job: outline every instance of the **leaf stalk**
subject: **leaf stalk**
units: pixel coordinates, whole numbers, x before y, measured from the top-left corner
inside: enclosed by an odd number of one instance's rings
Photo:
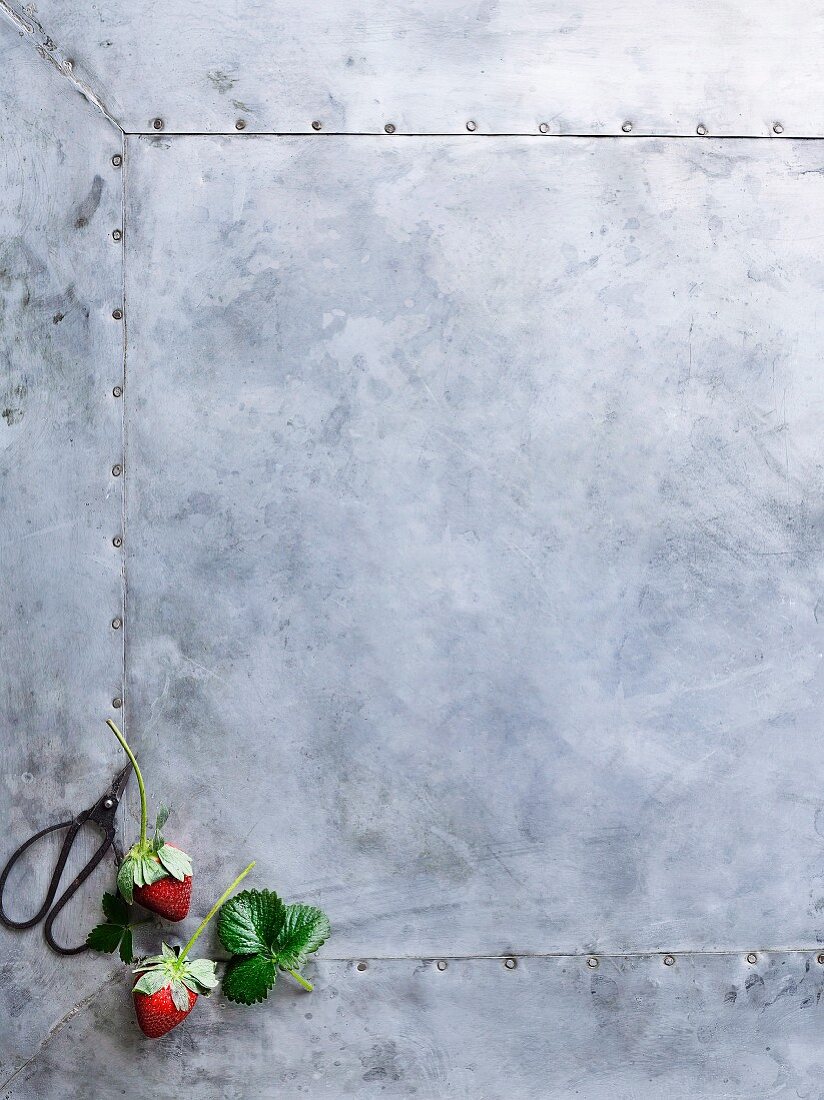
[[[287,968],[286,972],[308,992],[312,992],[314,988],[312,984],[293,969]]]

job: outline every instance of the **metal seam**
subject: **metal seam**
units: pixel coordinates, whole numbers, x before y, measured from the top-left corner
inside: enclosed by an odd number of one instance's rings
[[[40,1042],[35,1050],[26,1061],[21,1064],[11,1075],[0,1084],[0,1090],[6,1090],[27,1069],[38,1060],[43,1051],[64,1027],[68,1023],[84,1010],[110,985],[122,975],[122,969],[118,968],[109,975],[100,985],[84,998],[78,1002],[54,1024]]]
[[[53,67],[85,100],[102,113],[105,118],[119,131],[123,133],[123,128],[110,112],[101,99],[91,88],[76,77],[73,72],[74,63],[70,58],[64,57],[55,42],[38,21],[28,13],[22,14],[7,0],[0,0],[0,10],[15,26],[22,37],[28,37],[39,56]]]
[[[126,252],[128,237],[126,225],[127,191],[127,176],[129,165],[126,133],[122,134],[121,194],[121,295],[123,314],[121,378],[119,383],[122,387],[121,406],[121,446],[123,469],[121,488],[121,529],[122,545],[119,550],[120,556],[122,617],[123,621],[121,644],[121,680],[122,718],[124,729],[128,733],[129,703],[127,667],[127,639],[129,621],[126,557],[128,552],[127,521],[127,480],[129,473],[127,454],[128,438],[127,415],[127,404],[129,397],[127,378],[128,331],[129,317],[127,305]]]
[[[596,133],[581,131],[562,133],[543,133],[531,130],[474,132],[458,131],[415,131],[384,133],[383,129],[371,131],[341,131],[327,130],[320,132],[297,130],[245,130],[241,132],[234,130],[194,130],[174,131],[163,128],[162,137],[229,137],[246,140],[258,137],[287,137],[320,139],[336,137],[367,137],[390,141],[406,138],[461,138],[466,141],[496,138],[530,138],[543,141],[555,140],[679,140],[701,142],[748,141],[784,142],[789,141],[824,142],[824,135],[797,135],[782,133],[707,134],[662,132],[658,133]],[[159,137],[156,130],[123,130],[126,137]]]
[[[485,954],[481,953],[453,954],[446,953],[428,954],[386,955],[319,956],[317,961],[323,963],[392,962],[413,962],[443,960],[456,961],[504,961],[508,959],[544,959],[577,960],[584,962],[593,957],[600,960],[617,959],[661,959],[672,956],[676,958],[695,958],[706,957],[727,958],[746,957],[750,954],[769,956],[784,955],[809,955],[818,956],[824,954],[824,945],[774,948],[768,947],[750,947],[723,949],[659,949],[624,951],[601,951],[597,949],[583,952],[525,952],[513,951],[502,954]]]

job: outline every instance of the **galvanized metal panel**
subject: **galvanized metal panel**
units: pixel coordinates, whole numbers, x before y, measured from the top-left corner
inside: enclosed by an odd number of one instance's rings
[[[593,972],[580,960],[522,959],[511,972],[498,960],[453,960],[443,972],[431,962],[377,961],[361,974],[352,962],[325,961],[317,965],[318,987],[311,997],[293,989],[275,990],[276,1001],[256,1010],[201,1000],[190,1023],[154,1045],[139,1041],[120,1026],[129,999],[122,983],[109,983],[83,1012],[57,1031],[34,1065],[25,1069],[7,1092],[9,1100],[63,1100],[69,1080],[77,1092],[104,1100],[148,1100],[179,1094],[240,1100],[271,1097],[280,1100],[417,1097],[421,1100],[543,1100],[573,1096],[593,1100],[659,1100],[663,1096],[704,1100],[734,1097],[821,1096],[822,968],[802,953],[761,958],[754,967],[735,956],[685,957],[668,969],[659,958],[607,959]],[[254,1027],[246,1026],[253,1011],[258,1011]]]
[[[384,6],[351,0],[322,4],[283,0],[252,0],[240,6],[190,0],[107,3],[93,10],[78,0],[40,0],[25,20],[45,29],[50,55],[73,59],[75,74],[95,88],[127,131],[147,131],[158,116],[169,130],[231,132],[240,117],[251,130],[308,132],[313,120],[334,131],[375,133],[391,122],[402,132],[464,133],[467,121],[476,121],[479,132],[535,133],[544,122],[552,133],[617,134],[628,119],[636,132],[694,134],[699,124],[718,135],[771,135],[777,122],[791,135],[824,134],[824,100],[820,59],[824,42],[824,13],[803,0],[787,0],[779,8],[763,0],[669,4],[644,0],[618,5],[605,0],[583,0],[573,5],[555,0],[440,0],[435,5],[402,0]]]
[[[142,131],[160,117],[167,136],[128,142],[128,629],[129,727],[155,793],[175,796],[174,837],[198,856],[197,914],[248,856],[258,856],[257,880],[325,906],[335,924],[312,998],[280,988],[277,1002],[249,1012],[217,999],[151,1051],[127,1028],[127,989],[116,963],[49,958],[38,935],[3,937],[4,1088],[14,1097],[155,1095],[184,1085],[193,1096],[633,1097],[819,1094],[822,907],[820,743],[821,500],[818,235],[822,165],[817,143],[477,139],[464,129],[607,133],[671,131],[822,133],[815,58],[821,17],[799,5],[691,11],[528,8],[517,0],[490,9],[290,10],[269,5],[219,13],[189,4],[95,13],[60,0],[24,12],[3,1],[1,177],[4,189],[0,350],[6,378],[0,430],[0,595],[10,841],[88,802],[118,756],[97,725],[122,689],[121,562],[110,541],[121,525],[121,409],[110,388],[122,379],[121,254],[108,235],[120,219],[119,137],[104,114]],[[168,130],[232,130],[240,117],[248,130],[322,130],[318,139],[178,137]],[[330,138],[328,130],[380,131],[391,120],[399,131],[461,132],[462,139]],[[674,959],[617,954],[591,968],[575,951],[675,950]],[[23,909],[43,887],[45,865],[19,879]],[[60,931],[80,937],[93,913],[77,906]]]
[[[154,770],[167,776],[181,806],[197,801],[213,848],[259,860],[259,878],[320,902],[332,915],[339,953],[405,955],[784,946],[816,942],[821,935],[821,835],[820,425],[824,395],[816,319],[824,277],[816,252],[824,207],[818,146],[798,144],[650,142],[500,140],[254,139],[166,137],[128,141],[129,461],[131,731]]]
[[[121,527],[121,484],[110,471],[122,458],[122,407],[111,391],[122,375],[122,324],[111,317],[122,296],[122,255],[110,232],[122,222],[122,176],[109,159],[123,147],[114,128],[74,94],[67,95],[63,80],[4,19],[0,26],[0,382],[0,754],[5,794],[2,865],[10,852],[36,829],[72,816],[100,795],[117,754],[101,724],[123,686],[122,639],[109,623],[122,609],[121,559],[111,540]],[[70,966],[47,952],[40,932],[14,936],[0,926],[3,960],[0,1002],[3,1071],[22,1063],[51,1025],[100,982],[101,961],[77,958]],[[47,842],[9,880],[5,903],[17,919],[35,913],[44,895],[58,845]],[[87,902],[72,902],[55,926],[59,938],[68,945],[82,941],[98,908],[93,893]],[[83,843],[86,859],[99,841],[91,834]],[[92,884],[92,892],[105,881],[102,868]]]

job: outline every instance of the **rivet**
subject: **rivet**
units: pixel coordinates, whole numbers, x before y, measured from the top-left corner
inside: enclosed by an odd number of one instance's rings
[[[781,135],[784,131],[783,124],[776,122],[772,128],[774,133]]]
[[[675,957],[671,955],[665,955],[663,959],[664,965],[669,966],[673,966],[675,963]]]
[[[122,619],[116,616],[111,623],[112,629],[119,630],[122,626]]]
[[[110,808],[114,805],[114,801],[108,798],[104,800],[104,807],[106,808]]]
[[[112,318],[116,320],[121,320],[123,316],[123,311],[119,308],[117,308],[112,311]]]
[[[824,953],[817,955],[817,962],[822,965],[824,965]]]
[[[322,130],[322,122],[318,120],[314,120],[311,124],[313,130],[318,131]]]
[[[360,960],[356,965],[356,969],[361,972],[368,970],[368,964],[365,960]]]
[[[696,134],[699,136],[706,136],[707,132],[707,128],[703,124],[699,124],[696,129]]]
[[[156,117],[152,122],[152,127],[156,130],[162,130],[164,126],[164,123],[161,117]]]
[[[123,235],[121,229],[115,229],[112,233],[113,240],[117,241],[121,240]]]
[[[122,387],[118,385],[118,386],[113,387],[112,393],[115,398],[121,397],[123,392]]]
[[[632,123],[628,121],[624,121],[621,128],[623,132],[628,133],[632,131],[633,127]]]
[[[746,958],[748,963],[753,964],[757,963],[757,957],[756,953],[749,953]]]
[[[120,167],[122,165],[123,159],[120,154],[116,154],[112,156],[111,161],[112,165],[116,167]]]
[[[436,966],[439,971],[446,971],[448,963],[444,960],[437,960]]]
[[[514,970],[517,966],[517,961],[514,957],[509,957],[504,960],[504,967],[510,970]]]
[[[246,121],[243,119],[238,119],[235,124],[235,128],[239,131],[245,130],[246,125]]]
[[[466,122],[466,127],[467,131],[471,132],[475,132],[477,129],[477,123],[472,120]]]
[[[118,535],[112,539],[113,546],[116,548],[120,548],[123,543],[122,537]]]
[[[394,134],[396,130],[396,125],[390,122],[384,125],[384,129],[387,134]]]
[[[587,966],[593,969],[599,967],[599,961],[596,957],[592,956],[587,959]]]
[[[123,701],[121,697],[115,697],[112,701],[112,707],[115,709],[119,709],[123,706]]]
[[[545,134],[549,133],[549,124],[544,122],[539,125],[539,129],[540,133]]]
[[[122,465],[117,464],[112,467],[112,475],[115,477],[119,477],[122,472]]]

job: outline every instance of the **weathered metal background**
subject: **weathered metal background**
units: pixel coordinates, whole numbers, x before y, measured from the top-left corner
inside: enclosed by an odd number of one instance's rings
[[[489,140],[476,147],[462,139],[146,137],[127,142],[129,696],[133,726],[186,800],[192,777],[170,771],[182,745],[197,763],[196,782],[218,792],[221,835],[240,861],[248,847],[289,893],[312,893],[335,911],[337,951],[418,954],[781,946],[813,942],[824,924],[818,911],[821,633],[814,614],[821,580],[815,503],[823,485],[818,442],[824,387],[811,327],[824,283],[810,238],[824,217],[818,145],[746,143]]]
[[[77,0],[38,0],[25,15],[31,26],[43,24],[48,52],[74,61],[74,75],[96,89],[126,131],[146,131],[158,115],[170,130],[231,132],[239,118],[252,130],[309,132],[313,120],[334,131],[377,133],[389,122],[403,132],[463,132],[471,119],[481,132],[536,132],[543,121],[553,133],[620,134],[623,123],[631,120],[636,132],[694,134],[701,124],[713,134],[771,135],[777,122],[787,134],[824,135],[824,84],[820,60],[824,43],[824,11],[802,0],[786,0],[779,6],[760,0],[698,0],[687,5],[640,0],[618,5],[608,0],[436,0],[396,0],[384,5],[357,0],[321,4],[276,0],[219,3],[200,0],[88,3]]]
[[[119,981],[108,982],[97,998],[65,1025],[25,1071],[12,1095],[63,1100],[70,1082],[100,1100],[184,1094],[240,1100],[256,1097],[300,1100],[304,1097],[437,1097],[452,1100],[539,1100],[574,1097],[590,1100],[643,1100],[782,1096],[821,1097],[821,1000],[824,971],[799,952],[761,958],[754,968],[739,958],[711,955],[679,958],[676,967],[666,968],[658,957],[608,960],[592,972],[567,959],[521,959],[516,970],[506,970],[501,960],[458,960],[440,972],[432,961],[377,961],[362,973],[350,962],[322,961],[317,966],[318,990],[309,1000],[293,991],[283,995],[266,1028],[249,1027],[246,1009],[214,1001],[198,1007],[198,1025],[173,1032],[160,1049],[113,1026],[130,1013],[128,993]],[[140,1078],[155,1082],[153,1094]]]
[[[122,610],[121,552],[111,544],[122,525],[122,480],[110,472],[122,459],[122,404],[111,391],[122,379],[123,324],[111,318],[122,298],[122,254],[110,234],[122,221],[122,178],[109,159],[123,149],[119,131],[67,89],[64,78],[40,58],[4,20],[0,24],[0,436],[0,757],[2,768],[4,838],[0,866],[16,845],[43,825],[69,817],[98,797],[97,786],[119,759],[115,747],[100,738],[99,722],[123,691],[123,636],[109,624]],[[51,955],[38,933],[13,937],[3,931],[0,991],[2,1081],[35,1050],[54,1021],[69,1007],[100,985],[101,961],[83,957],[68,963]],[[10,883],[13,916],[30,916],[44,895],[59,842],[43,842],[40,859],[20,868]],[[71,944],[98,914],[94,897],[73,902],[56,923],[56,933]],[[109,881],[111,866],[94,874],[92,893]],[[90,833],[86,859],[98,842]]]
[[[685,13],[582,11],[524,5],[392,14],[211,8],[93,10],[52,1],[4,22],[2,366],[9,413],[0,424],[3,710],[8,841],[93,798],[118,757],[102,725],[126,677],[124,717],[153,789],[175,803],[174,837],[198,857],[195,915],[248,858],[258,858],[257,881],[326,908],[334,925],[312,998],[281,989],[265,1007],[243,1011],[216,1000],[159,1045],[136,1038],[121,973],[108,959],[52,960],[38,935],[5,936],[3,1082],[15,1100],[66,1094],[147,1097],[185,1087],[196,1096],[630,1097],[820,1095],[824,800],[821,791],[822,380],[818,328],[824,151],[817,141],[552,138],[535,132],[544,118],[553,132],[694,131],[696,118],[714,133],[824,133],[814,81],[804,81],[821,19],[790,5],[777,28],[767,6],[705,8],[700,66]],[[64,923],[66,937],[86,931],[91,914],[75,910]],[[468,118],[482,130],[524,130],[532,137],[467,134]],[[125,252],[110,235],[123,223]]]

